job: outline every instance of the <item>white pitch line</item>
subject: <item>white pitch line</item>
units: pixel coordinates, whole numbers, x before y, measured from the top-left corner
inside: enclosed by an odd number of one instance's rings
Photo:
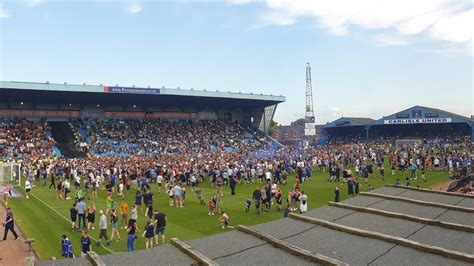
[[[35,195],[31,193],[30,195],[34,197],[45,205],[53,211],[64,219],[68,222],[70,222],[70,220],[68,219],[63,215],[56,210],[48,204]],[[110,249],[105,246],[102,246],[104,249],[111,253],[115,253],[114,251]],[[98,240],[91,236],[89,236],[91,239],[97,242],[97,241]],[[23,190],[24,188],[20,186]]]

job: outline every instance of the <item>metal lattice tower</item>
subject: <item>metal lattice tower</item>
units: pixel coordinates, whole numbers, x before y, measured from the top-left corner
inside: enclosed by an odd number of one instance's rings
[[[315,131],[315,120],[313,102],[312,91],[311,70],[310,63],[307,63],[306,70],[306,102],[305,123],[305,135],[310,136],[314,136],[316,132]]]

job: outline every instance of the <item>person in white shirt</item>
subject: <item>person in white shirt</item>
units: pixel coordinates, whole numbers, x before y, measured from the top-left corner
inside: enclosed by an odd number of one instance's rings
[[[124,186],[122,182],[120,182],[118,186],[117,196],[118,196],[123,198],[123,190]]]
[[[300,213],[306,213],[307,211],[307,202],[308,198],[306,194],[302,190],[300,197],[299,196],[300,204]]]
[[[70,196],[70,183],[68,179],[65,179],[63,183],[63,186],[66,200],[70,200],[71,199]]]
[[[102,209],[98,212],[100,213],[99,223],[100,233],[99,237],[97,241],[97,246],[101,245],[100,244],[100,240],[103,238],[107,241],[106,244],[107,246],[110,245],[110,240],[107,236],[107,218]]]
[[[163,176],[162,175],[158,175],[157,178],[158,193],[161,193],[161,189],[163,180]]]
[[[26,198],[29,198],[31,189],[31,183],[27,178],[25,182]]]
[[[131,213],[131,219],[135,222],[137,222],[138,216],[137,206],[135,204],[132,206]]]
[[[268,170],[265,174],[266,177],[266,181],[271,181],[272,177],[272,173],[269,171]]]

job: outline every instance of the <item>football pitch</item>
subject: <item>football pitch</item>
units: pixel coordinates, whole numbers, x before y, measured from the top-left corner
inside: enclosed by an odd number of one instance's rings
[[[34,248],[42,261],[53,257],[61,258],[60,236],[65,234],[71,239],[76,257],[80,255],[80,233],[72,231],[71,227],[69,210],[75,200],[57,200],[55,190],[48,190],[49,182],[44,188],[39,181],[32,191],[32,197],[27,198],[9,199],[9,205],[12,209],[17,223],[28,238],[35,238]],[[158,194],[156,184],[151,184],[154,195],[154,208],[165,213],[168,218],[166,233],[167,243],[171,237],[177,237],[183,240],[200,238],[232,229],[221,230],[219,223],[219,216],[208,216],[208,206],[201,206],[191,188],[187,188],[185,208],[168,207],[168,195],[163,191]],[[283,218],[283,211],[277,211],[274,205],[269,213],[256,214],[254,205],[252,205],[249,213],[245,213],[245,200],[250,197],[258,184],[239,184],[236,189],[236,195],[231,196],[229,187],[224,187],[224,196],[220,202],[221,208],[227,212],[233,225],[241,224],[246,225],[253,225]],[[304,190],[308,197],[308,209],[314,209],[326,205],[328,201],[334,201],[333,189],[337,184],[328,182],[328,173],[314,170],[312,180],[300,184],[300,190]],[[121,241],[113,241],[110,246],[93,246],[93,250],[99,254],[105,254],[127,251],[126,238],[126,230],[121,228],[122,224],[119,219]],[[376,171],[374,178],[369,179],[368,183],[376,188],[389,184],[394,184],[398,177],[404,185],[409,172],[392,176],[390,170],[386,170],[385,181],[381,179]],[[426,177],[427,181],[423,182],[420,178],[411,184],[414,187],[418,185],[425,188],[448,180],[448,174],[444,171],[431,172],[427,170]],[[98,197],[85,202],[89,204],[92,200],[97,207],[95,230],[90,230],[90,235],[93,241],[98,238],[99,234],[98,226],[99,210],[106,210],[106,193],[102,190],[98,192]],[[141,231],[138,238],[135,242],[135,249],[145,249],[145,240],[142,234],[147,218],[139,208],[138,227]],[[209,182],[205,182],[200,185],[207,205],[210,197],[216,192]],[[281,185],[282,189],[283,207],[286,207],[286,196],[294,182],[295,174],[290,174],[287,185]],[[135,189],[132,188],[125,197],[130,209],[135,200]],[[341,201],[347,198],[347,184],[343,183],[341,187]],[[360,183],[360,191],[367,191],[367,185],[361,178]],[[119,209],[120,199],[114,193],[114,199],[118,204],[115,209]],[[110,238],[111,226],[109,222],[107,234]],[[26,191],[21,187],[16,187],[22,194]],[[389,169],[387,162],[384,169]],[[71,195],[75,192],[73,187]],[[108,222],[111,216],[107,216]]]

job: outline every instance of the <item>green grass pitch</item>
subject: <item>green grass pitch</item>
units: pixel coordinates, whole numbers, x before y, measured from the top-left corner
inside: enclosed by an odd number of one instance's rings
[[[9,205],[12,209],[17,223],[28,238],[35,238],[34,248],[41,259],[46,260],[53,256],[60,259],[60,236],[65,233],[72,241],[76,256],[80,255],[80,233],[71,231],[69,210],[74,200],[56,200],[55,191],[50,191],[40,184],[32,189],[33,198],[10,199]],[[159,195],[156,185],[152,183],[152,190],[154,194],[154,208],[166,214],[168,218],[166,231],[167,243],[171,237],[177,237],[183,240],[199,238],[229,230],[231,229],[222,230],[219,225],[218,216],[208,216],[208,206],[201,206],[190,188],[187,189],[185,208],[168,207],[168,195],[162,191]],[[270,213],[257,215],[253,204],[249,213],[245,212],[245,199],[250,198],[257,184],[240,184],[236,188],[237,195],[231,196],[229,187],[224,187],[224,196],[221,200],[221,206],[230,216],[231,224],[253,225],[278,219],[283,217],[283,211],[278,212],[274,206]],[[336,184],[327,182],[328,173],[314,170],[312,180],[301,184],[301,188],[308,196],[308,208],[313,209],[326,205],[328,201],[334,201],[333,190]],[[427,182],[422,182],[419,177],[416,182],[412,182],[412,186],[428,187],[441,182],[448,180],[448,174],[444,171],[434,172],[426,171]],[[107,250],[102,247],[92,247],[99,254],[107,254],[111,252],[127,252],[125,229],[119,229],[122,238],[119,242],[113,241]],[[378,177],[378,173],[368,182],[375,187],[380,187],[386,184],[394,184],[397,177],[404,185],[405,177],[410,173],[392,176],[387,164],[385,182]],[[105,191],[99,191],[99,197],[93,200],[97,208],[95,230],[91,230],[90,235],[95,238],[99,237],[98,222],[98,210],[106,210]],[[206,205],[216,189],[211,187],[210,183],[206,182],[201,184]],[[290,173],[288,185],[282,185],[283,207],[286,207],[286,196],[294,181],[295,175]],[[145,249],[145,241],[141,234],[135,243],[135,249]],[[126,198],[129,208],[133,205],[135,190],[132,188]],[[143,231],[146,218],[143,213],[139,211],[138,227]],[[347,199],[347,184],[342,184],[341,189],[341,200]],[[367,191],[367,184],[360,180],[360,191]],[[109,223],[107,232],[110,238],[111,227]],[[24,193],[23,188],[17,188],[20,192]],[[121,201],[114,195],[116,202]],[[75,195],[73,190],[71,195]]]

